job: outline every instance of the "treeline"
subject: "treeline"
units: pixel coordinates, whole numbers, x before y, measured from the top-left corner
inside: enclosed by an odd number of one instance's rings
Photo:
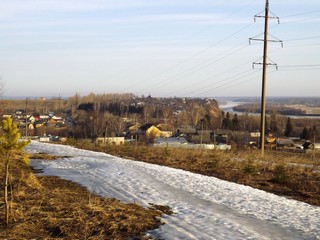
[[[174,132],[179,128],[183,126],[190,126],[200,130],[210,130],[214,131],[220,129],[235,131],[260,132],[260,116],[247,114],[253,112],[259,113],[259,108],[258,104],[245,104],[235,108],[235,110],[246,112],[242,114],[235,114],[221,111],[218,106],[216,100],[172,98],[164,98],[138,97],[131,94],[101,94],[90,94],[81,98],[73,96],[72,99],[78,101],[76,119],[78,130],[78,135],[82,136],[84,131],[86,136],[92,135],[98,135],[104,133],[105,126],[105,122],[108,122],[107,130],[108,134],[115,136],[127,131],[128,127],[137,123],[141,124],[148,123],[163,123],[166,129]],[[293,119],[283,115],[300,115],[306,112],[295,109],[278,107],[278,108],[269,108],[267,112],[265,129],[267,134],[271,134],[275,136],[281,136],[300,137],[306,139],[312,138],[314,134],[314,129],[320,129],[320,123],[313,119]],[[123,124],[124,117],[129,120]]]
[[[276,112],[279,114],[283,115],[302,116],[306,116],[308,115],[305,110],[292,108],[288,107],[278,106],[274,106],[270,105],[272,106],[267,106],[266,113],[269,114],[273,114],[271,113]],[[260,113],[261,111],[260,105],[256,104],[243,104],[241,105],[240,105],[233,107],[233,110],[237,112],[243,112],[256,113]]]
[[[194,99],[182,98],[165,98],[139,97],[129,93],[119,94],[97,94],[91,93],[83,97],[77,94],[67,99],[60,99],[62,98],[48,100],[40,99],[28,101],[28,107],[32,108],[32,111],[39,110],[40,113],[55,110],[55,114],[62,113],[66,113],[66,118],[74,123],[63,133],[80,138],[87,138],[106,135],[111,136],[119,136],[128,131],[129,127],[137,124],[142,125],[146,123],[161,124],[164,130],[175,132],[180,128],[189,127],[201,130],[214,131],[218,129],[234,131],[260,132],[260,116],[254,115],[250,115],[249,112],[259,112],[259,106],[256,104],[246,104],[241,106],[235,107],[235,110],[246,112],[242,114],[236,114],[221,111],[217,103],[214,99],[204,99],[198,98]],[[311,138],[314,132],[313,128],[320,129],[320,122],[314,119],[290,119],[290,123],[288,126],[288,117],[281,114],[296,115],[304,113],[295,109],[283,108],[278,111],[273,108],[273,111],[269,110],[266,119],[266,131],[276,136],[280,136],[285,135],[295,137]],[[50,134],[59,134],[57,128]],[[55,107],[51,109],[53,102]],[[46,128],[47,134],[50,129]]]
[[[163,130],[175,132],[179,128],[185,126],[190,126],[199,129],[212,130],[220,127],[221,123],[221,114],[217,102],[214,100],[195,98],[197,99],[175,98],[164,98],[140,97],[130,94],[94,94],[92,93],[87,96],[80,97],[79,95],[72,96],[67,101],[68,107],[72,114],[72,118],[75,122],[75,126],[74,135],[78,137],[99,136],[106,134],[112,136],[117,136],[127,132],[129,127],[136,124],[142,125],[146,123],[161,124]]]
[[[265,125],[266,134],[271,134],[276,137],[286,136],[287,137],[296,137],[307,140],[316,139],[320,138],[319,130],[320,128],[320,123],[318,119],[314,118],[291,118],[280,114],[276,112],[272,112],[270,115],[266,116]],[[222,117],[221,128],[227,130],[235,131],[239,131],[260,132],[260,116],[256,115],[249,115],[247,112],[243,114],[235,114],[222,112]]]
[[[103,102],[98,104],[90,103],[82,103],[78,106],[77,110],[91,111],[108,112],[113,114],[117,116],[121,116],[125,114],[134,114],[134,113],[138,114],[142,114],[144,109],[143,106],[139,106],[127,104],[125,104],[122,102]]]

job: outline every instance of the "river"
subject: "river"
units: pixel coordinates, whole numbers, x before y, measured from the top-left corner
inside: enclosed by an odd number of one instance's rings
[[[216,99],[218,102],[220,109],[221,109],[225,112],[229,112],[229,113],[241,115],[245,113],[245,112],[234,111],[233,108],[234,107],[242,104],[251,103],[255,103],[258,101],[260,101],[260,99],[256,98],[245,98],[244,102],[239,100],[244,99],[244,98],[239,97],[239,98],[230,97],[230,98],[225,97],[227,98],[216,98]],[[287,117],[299,119],[297,118],[313,118],[315,119],[320,118],[320,116],[311,116],[313,115],[308,116],[290,115],[281,115]],[[249,115],[253,115],[260,116],[260,113],[248,113]]]

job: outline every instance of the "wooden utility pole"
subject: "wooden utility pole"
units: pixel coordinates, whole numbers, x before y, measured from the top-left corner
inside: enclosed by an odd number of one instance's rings
[[[25,137],[27,140],[28,133],[27,135],[28,131],[28,122],[27,109],[28,99],[26,96],[26,100],[25,115],[25,125],[26,123],[25,130]]]
[[[315,144],[316,140],[315,142],[316,137],[315,132],[314,130],[314,133],[313,146],[314,144],[313,149],[313,160],[315,160],[315,151],[316,147]]]
[[[255,18],[260,17],[265,19],[264,24],[264,39],[251,38],[250,37],[249,42],[252,40],[257,41],[263,41],[264,45],[263,52],[263,62],[253,62],[253,67],[255,64],[259,64],[263,65],[262,80],[262,84],[261,105],[261,109],[260,130],[260,142],[261,154],[262,158],[264,156],[265,140],[265,133],[266,113],[265,115],[266,109],[266,87],[267,73],[267,69],[268,65],[275,65],[277,69],[277,64],[273,63],[268,63],[268,43],[269,41],[274,42],[278,42],[282,43],[282,41],[280,40],[268,40],[268,24],[269,18],[273,18],[277,19],[279,24],[279,18],[273,16],[269,17],[269,2],[270,1],[266,0],[265,9],[265,16],[255,15]]]
[[[61,97],[59,93],[59,101],[58,103],[59,109],[58,108],[59,113],[60,118],[62,116],[61,113]]]
[[[263,158],[264,154],[265,136],[265,120],[266,100],[266,84],[267,64],[268,43],[268,28],[269,8],[269,2],[270,1],[266,0],[265,12],[265,16],[264,37],[264,42],[263,59],[263,63],[262,84],[261,106],[260,133],[260,139],[261,155]]]
[[[105,131],[104,142],[105,146],[107,142],[107,133],[108,121],[106,121],[105,124]]]

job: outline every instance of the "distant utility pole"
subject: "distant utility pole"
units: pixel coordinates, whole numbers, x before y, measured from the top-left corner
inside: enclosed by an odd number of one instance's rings
[[[59,93],[59,104],[58,102],[59,106],[59,116],[61,116],[61,97]]]
[[[105,124],[105,131],[104,142],[105,146],[107,142],[107,133],[108,121],[106,121]]]
[[[28,99],[26,96],[26,100],[25,113],[25,125],[26,123],[25,130],[25,137],[27,140],[28,133],[27,135],[28,129],[28,122],[27,109]]]
[[[313,160],[315,160],[315,151],[316,147],[315,144],[316,140],[315,142],[316,137],[315,132],[314,130],[314,133],[313,146],[314,144],[313,149]]]
[[[261,154],[262,158],[264,156],[265,134],[265,122],[266,100],[266,84],[267,66],[270,65],[274,65],[277,69],[277,64],[273,63],[268,63],[268,43],[269,41],[276,42],[283,42],[279,40],[268,40],[268,24],[269,18],[274,18],[278,19],[278,24],[279,22],[279,18],[277,17],[269,17],[269,2],[270,1],[266,0],[265,11],[265,15],[263,16],[259,15],[259,14],[254,16],[254,19],[259,18],[263,18],[265,19],[264,28],[264,39],[251,38],[250,37],[249,42],[252,40],[257,41],[262,41],[264,42],[263,55],[263,62],[254,62],[253,65],[258,64],[263,65],[262,80],[262,86],[261,105],[261,109],[260,130],[260,142]]]

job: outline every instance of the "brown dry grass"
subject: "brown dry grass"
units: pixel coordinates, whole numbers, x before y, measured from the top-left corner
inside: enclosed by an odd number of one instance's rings
[[[104,198],[90,194],[86,189],[74,183],[54,177],[39,177],[35,176],[31,168],[21,164],[12,166],[12,174],[11,185],[13,191],[10,218],[10,223],[8,227],[4,226],[3,222],[4,216],[4,210],[3,203],[0,203],[0,239],[134,239],[142,239],[144,234],[148,230],[155,229],[161,225],[159,218],[162,212],[151,205],[149,210],[135,204],[125,204],[115,199]],[[3,171],[0,171],[0,186],[3,187]],[[47,154],[41,157],[52,159]]]
[[[320,206],[320,154],[318,152],[314,161],[311,154],[297,154],[282,152],[266,151],[264,158],[260,157],[260,151],[256,150],[252,150],[232,152],[228,152],[212,150],[168,148],[159,148],[149,147],[145,145],[134,145],[126,144],[122,146],[114,146],[112,145],[102,146],[86,143],[77,143],[76,146],[96,151],[103,151],[118,156],[151,163],[168,166],[219,178],[225,180],[247,185],[256,188],[284,196],[315,205]]]

